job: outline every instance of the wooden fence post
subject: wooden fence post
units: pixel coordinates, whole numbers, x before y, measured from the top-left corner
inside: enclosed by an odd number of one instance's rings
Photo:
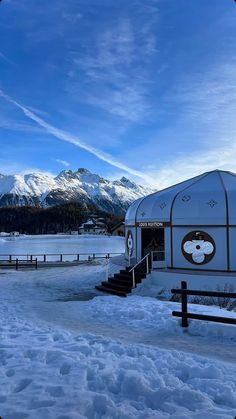
[[[43,258],[44,264],[46,261],[46,255],[45,253]]]
[[[77,253],[77,261],[79,261],[80,257],[79,253],[78,255]]]
[[[19,261],[17,257],[16,259],[16,270],[18,270],[18,265]]]
[[[187,313],[187,282],[185,281],[181,281],[182,297],[182,327],[188,327],[188,318],[184,316],[184,313]]]
[[[13,256],[9,255],[9,263],[13,262],[12,261],[12,257]]]
[[[60,258],[60,262],[64,261],[63,260],[63,255],[61,253]]]
[[[35,269],[38,269],[38,259],[36,257],[35,262]]]

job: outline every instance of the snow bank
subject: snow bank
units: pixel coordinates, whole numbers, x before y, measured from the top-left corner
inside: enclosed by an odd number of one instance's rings
[[[106,272],[104,264],[94,266],[12,272],[0,271],[1,286],[0,301],[0,363],[1,367],[0,414],[4,419],[80,419],[84,418],[95,419],[109,418],[126,419],[134,418],[143,419],[199,419],[206,418],[233,419],[236,409],[236,374],[235,359],[236,349],[235,338],[236,330],[234,326],[221,325],[192,321],[188,330],[184,331],[179,325],[179,320],[171,316],[171,311],[178,309],[179,304],[135,296],[122,299],[117,297],[99,296],[89,301],[71,301],[66,297],[95,292],[94,285],[100,282]],[[223,310],[211,307],[191,305],[191,310],[222,314]],[[232,316],[236,314],[223,311],[225,315]]]
[[[42,418],[46,419],[113,418],[174,418],[185,419],[206,417],[224,419],[233,417],[236,409],[236,380],[235,371],[230,367],[193,355],[189,355],[176,351],[168,351],[136,345],[125,345],[113,340],[91,335],[75,335],[56,328],[52,328],[40,325],[36,326],[27,321],[19,321],[10,317],[8,321],[4,320],[1,327],[0,357],[2,365],[0,400],[0,412],[4,419]]]
[[[93,321],[97,319],[104,324],[112,322],[117,325],[128,325],[131,330],[151,330],[153,334],[177,335],[178,336],[183,333],[198,336],[214,337],[228,339],[236,341],[236,327],[232,325],[219,324],[195,320],[189,321],[189,328],[184,330],[180,326],[180,321],[176,318],[172,317],[172,311],[181,311],[180,304],[171,302],[157,300],[149,297],[131,296],[125,299],[121,302],[119,297],[107,296],[103,297],[97,297],[87,303],[83,303],[83,312]],[[227,311],[216,307],[193,304],[188,304],[189,312],[236,318],[236,313]]]

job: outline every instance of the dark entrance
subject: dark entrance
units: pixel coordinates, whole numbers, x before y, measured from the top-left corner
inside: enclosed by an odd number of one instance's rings
[[[142,228],[142,257],[151,252],[160,252],[160,257],[162,254],[164,258],[165,243],[164,245],[164,228]],[[158,260],[164,260],[162,258]]]

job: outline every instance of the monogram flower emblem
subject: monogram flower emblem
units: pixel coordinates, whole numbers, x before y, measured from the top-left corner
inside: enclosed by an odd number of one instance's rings
[[[212,260],[215,254],[216,248],[215,243],[213,239],[207,232],[199,231],[192,231],[187,234],[183,239],[182,244],[182,252],[185,258],[189,262],[193,264],[197,264],[201,265],[206,264]]]
[[[203,263],[205,259],[206,255],[211,255],[214,251],[214,247],[212,243],[208,241],[200,240],[191,240],[193,241],[188,241],[184,243],[183,248],[186,253],[192,255],[192,258],[195,263]]]

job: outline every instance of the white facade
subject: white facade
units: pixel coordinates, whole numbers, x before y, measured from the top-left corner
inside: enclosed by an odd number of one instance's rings
[[[90,234],[105,235],[108,233],[106,225],[101,221],[100,220],[102,219],[91,219],[93,218],[87,220],[87,222],[82,224],[79,228],[79,234]]]
[[[154,267],[165,267],[175,269],[204,270],[232,272],[236,270],[236,174],[229,172],[216,170],[206,173],[145,197],[134,202],[128,209],[125,222],[126,236],[126,260],[130,256],[132,264],[137,263],[146,253],[153,252],[154,261]]]
[[[11,232],[10,231],[10,236],[17,237],[20,235],[19,232],[15,231]]]

